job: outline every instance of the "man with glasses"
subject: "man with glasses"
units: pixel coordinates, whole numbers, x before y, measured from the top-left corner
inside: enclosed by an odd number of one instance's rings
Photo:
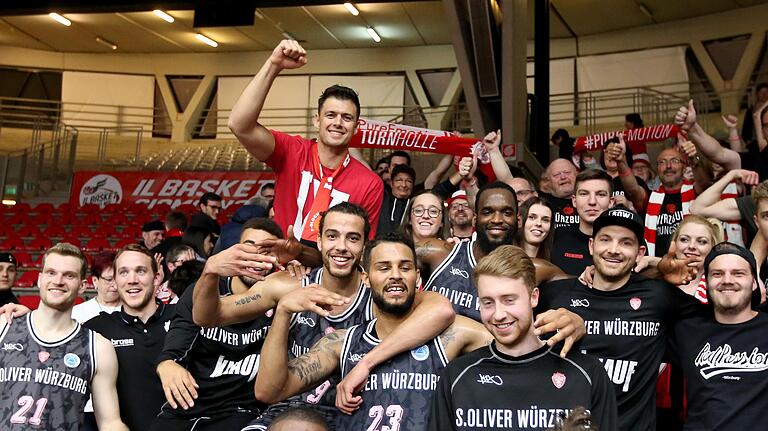
[[[222,196],[212,192],[207,192],[202,195],[199,200],[198,207],[200,211],[191,216],[190,226],[197,226],[204,227],[214,233],[217,238],[220,234],[221,229],[217,219],[222,209]]]
[[[545,193],[543,192],[539,195],[553,208],[554,216],[554,229],[558,229],[566,226],[577,226],[579,223],[579,217],[572,205],[571,197],[573,196],[574,192],[577,169],[571,161],[564,159],[556,159],[550,163],[545,172],[545,176],[548,180],[551,188],[551,193]]]
[[[648,256],[663,257],[668,251],[672,236],[685,215],[690,214],[690,205],[695,199],[697,193],[705,188],[697,175],[696,185],[683,180],[683,173],[688,163],[685,157],[677,148],[671,147],[661,151],[657,158],[657,169],[661,183],[660,187],[651,193],[646,209],[645,226],[645,240],[647,244]],[[694,169],[695,174],[700,170]]]
[[[522,177],[515,177],[505,182],[509,185],[514,189],[517,199],[519,205],[521,205],[530,198],[538,196],[538,194],[533,185],[526,178]]]
[[[397,230],[405,216],[405,210],[412,196],[416,177],[415,170],[409,166],[404,164],[398,164],[392,169],[391,178],[391,189],[384,189],[384,198],[381,207],[377,231],[380,234]]]
[[[155,295],[157,299],[166,304],[171,303],[176,303],[178,298],[169,287],[169,280],[172,272],[186,261],[195,260],[195,253],[193,248],[184,244],[177,244],[170,248],[165,256],[166,260],[166,266],[168,270],[168,278],[159,287]]]
[[[447,200],[448,206],[448,214],[451,227],[451,236],[461,239],[468,239],[472,237],[474,232],[474,226],[475,214],[469,203],[466,191],[460,190],[453,193],[451,197]]]

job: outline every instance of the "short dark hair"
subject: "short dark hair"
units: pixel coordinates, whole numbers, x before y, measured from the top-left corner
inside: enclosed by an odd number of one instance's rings
[[[208,202],[211,201],[221,202],[223,200],[221,196],[216,193],[212,192],[206,192],[201,196],[199,201],[199,205],[208,205]]]
[[[410,166],[411,164],[411,159],[410,155],[406,151],[400,150],[396,150],[391,153],[388,157],[391,163],[392,158],[395,157],[403,157],[407,159],[407,165]]]
[[[383,157],[376,162],[375,167],[376,168],[383,164],[387,164],[387,166],[390,162],[390,160],[388,156],[384,157]]]
[[[410,176],[414,182],[416,178],[416,173],[414,169],[407,165],[396,165],[393,169],[391,175],[391,180],[400,173],[404,173]]]
[[[197,259],[184,262],[173,270],[169,277],[168,284],[169,289],[177,296],[181,296],[187,288],[193,285],[199,278],[202,273],[205,264]]]
[[[204,258],[208,257],[205,251],[204,246],[205,240],[208,236],[213,235],[212,231],[204,227],[193,225],[186,229],[182,237],[182,243],[189,246],[200,256]]]
[[[178,259],[179,256],[189,250],[195,251],[194,249],[188,245],[180,243],[175,244],[169,248],[165,255],[166,262],[173,262]]]
[[[131,251],[140,253],[150,258],[150,266],[154,274],[157,274],[158,270],[158,265],[153,255],[149,249],[143,245],[135,243],[126,245],[117,251],[114,260],[114,267],[117,271],[117,260],[123,253]]]
[[[267,182],[263,184],[259,190],[261,191],[265,189],[274,189],[275,187],[275,183],[273,182]]]
[[[505,183],[500,181],[495,181],[485,185],[479,189],[476,196],[475,205],[475,211],[478,212],[480,208],[479,207],[479,202],[482,195],[487,191],[495,189],[501,189],[510,192],[513,198],[514,202],[515,214],[519,213],[518,212],[518,204],[517,200],[516,193],[512,187]]]
[[[609,174],[602,170],[596,169],[588,169],[579,173],[576,177],[574,188],[574,194],[578,189],[580,183],[591,180],[602,180],[606,182],[608,186],[609,195],[612,195],[613,191],[613,180]]]
[[[358,94],[352,89],[348,87],[340,85],[332,85],[324,90],[318,100],[318,114],[319,114],[325,101],[329,98],[333,98],[341,100],[351,101],[355,106],[357,111],[356,116],[358,119],[360,115],[360,103]]]
[[[177,211],[170,211],[166,216],[165,220],[165,224],[168,229],[179,229],[184,230],[187,226],[187,218],[185,214],[181,212]]]
[[[364,222],[364,240],[366,240],[369,236],[371,228],[368,215],[365,209],[355,204],[348,202],[341,202],[322,213],[319,226],[320,231],[320,235],[322,235],[325,220],[328,214],[336,212],[336,213],[340,213],[352,215],[360,217]]]
[[[768,89],[768,83],[763,82],[758,84],[757,84],[755,88],[755,91],[758,92],[763,89]]]
[[[559,138],[566,139],[566,140],[570,138],[569,134],[567,130],[561,128],[556,130],[551,137],[551,141],[555,142],[555,139]]]
[[[363,255],[362,262],[364,270],[368,273],[371,263],[371,255],[374,248],[383,243],[397,243],[405,245],[411,250],[414,264],[417,264],[415,247],[413,241],[407,236],[402,233],[395,231],[391,231],[378,236],[372,241],[366,244]]]
[[[630,113],[625,115],[625,121],[627,122],[631,122],[634,126],[639,128],[644,127],[644,124],[642,119],[639,113]]]
[[[277,223],[270,219],[261,217],[256,217],[248,220],[243,224],[241,231],[241,236],[245,230],[250,229],[261,230],[270,234],[280,239],[285,238],[280,227]]]
[[[322,414],[308,407],[300,406],[302,407],[293,407],[288,409],[277,415],[268,427],[267,430],[271,430],[276,425],[283,421],[294,420],[317,425],[324,427],[324,430],[329,430],[328,425]]]
[[[102,251],[94,256],[91,267],[91,275],[98,278],[101,278],[101,274],[105,269],[110,268],[114,268],[115,252],[111,251]]]

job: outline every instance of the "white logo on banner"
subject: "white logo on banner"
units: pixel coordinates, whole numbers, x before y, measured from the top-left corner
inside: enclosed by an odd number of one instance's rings
[[[98,205],[102,208],[108,204],[119,203],[122,201],[123,193],[120,182],[114,177],[110,175],[101,174],[91,177],[82,187],[79,196],[79,202],[81,206],[88,204],[94,204]]]

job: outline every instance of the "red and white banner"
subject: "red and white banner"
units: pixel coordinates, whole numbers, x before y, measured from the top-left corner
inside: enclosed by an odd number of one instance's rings
[[[479,165],[477,169],[483,172],[492,182],[495,178],[490,163],[490,159],[481,141],[476,138],[467,138],[456,136],[451,132],[427,129],[360,118],[358,122],[358,128],[349,145],[354,148],[369,148],[388,149],[393,151],[400,150],[412,152],[425,152],[458,156],[453,163],[458,166],[458,158],[470,156],[477,152]],[[503,155],[508,158],[515,158],[514,145],[502,145]]]
[[[576,138],[574,145],[574,154],[582,152],[601,151],[603,148],[604,142],[613,137],[623,135],[625,143],[630,146],[643,142],[659,142],[676,137],[680,130],[675,124],[666,124],[664,125],[657,125],[641,128],[629,130],[614,131],[585,136]]]
[[[274,182],[274,174],[270,172],[101,172],[85,171],[75,173],[71,189],[70,200],[71,205],[82,206],[88,204],[96,204],[102,207],[114,203],[134,203],[146,205],[149,209],[159,204],[167,204],[174,208],[186,204],[197,205],[200,196],[206,192],[215,192],[223,197],[222,205],[225,209],[231,205],[241,205],[258,193],[264,184]]]

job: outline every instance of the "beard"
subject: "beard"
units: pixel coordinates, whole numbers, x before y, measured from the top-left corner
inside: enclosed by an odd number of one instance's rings
[[[626,276],[631,272],[635,265],[634,260],[628,259],[623,266],[617,267],[608,267],[599,255],[598,258],[593,261],[597,272],[606,280],[610,282],[616,281]]]
[[[497,248],[502,245],[512,245],[516,234],[516,226],[511,226],[500,240],[493,240],[488,237],[486,227],[483,225],[477,225],[477,243],[481,250],[487,255]]]
[[[750,309],[755,291],[759,297],[759,289],[751,290],[749,293],[743,292],[743,294],[737,298],[727,298],[723,301],[718,294],[713,294],[711,288],[708,293],[708,297],[716,312],[725,315],[735,315],[740,313],[746,309]]]
[[[415,298],[415,291],[411,291],[406,298],[405,302],[399,303],[390,303],[384,298],[383,293],[379,293],[377,289],[371,288],[372,299],[375,305],[383,312],[397,316],[402,316],[408,313],[412,308]]]

